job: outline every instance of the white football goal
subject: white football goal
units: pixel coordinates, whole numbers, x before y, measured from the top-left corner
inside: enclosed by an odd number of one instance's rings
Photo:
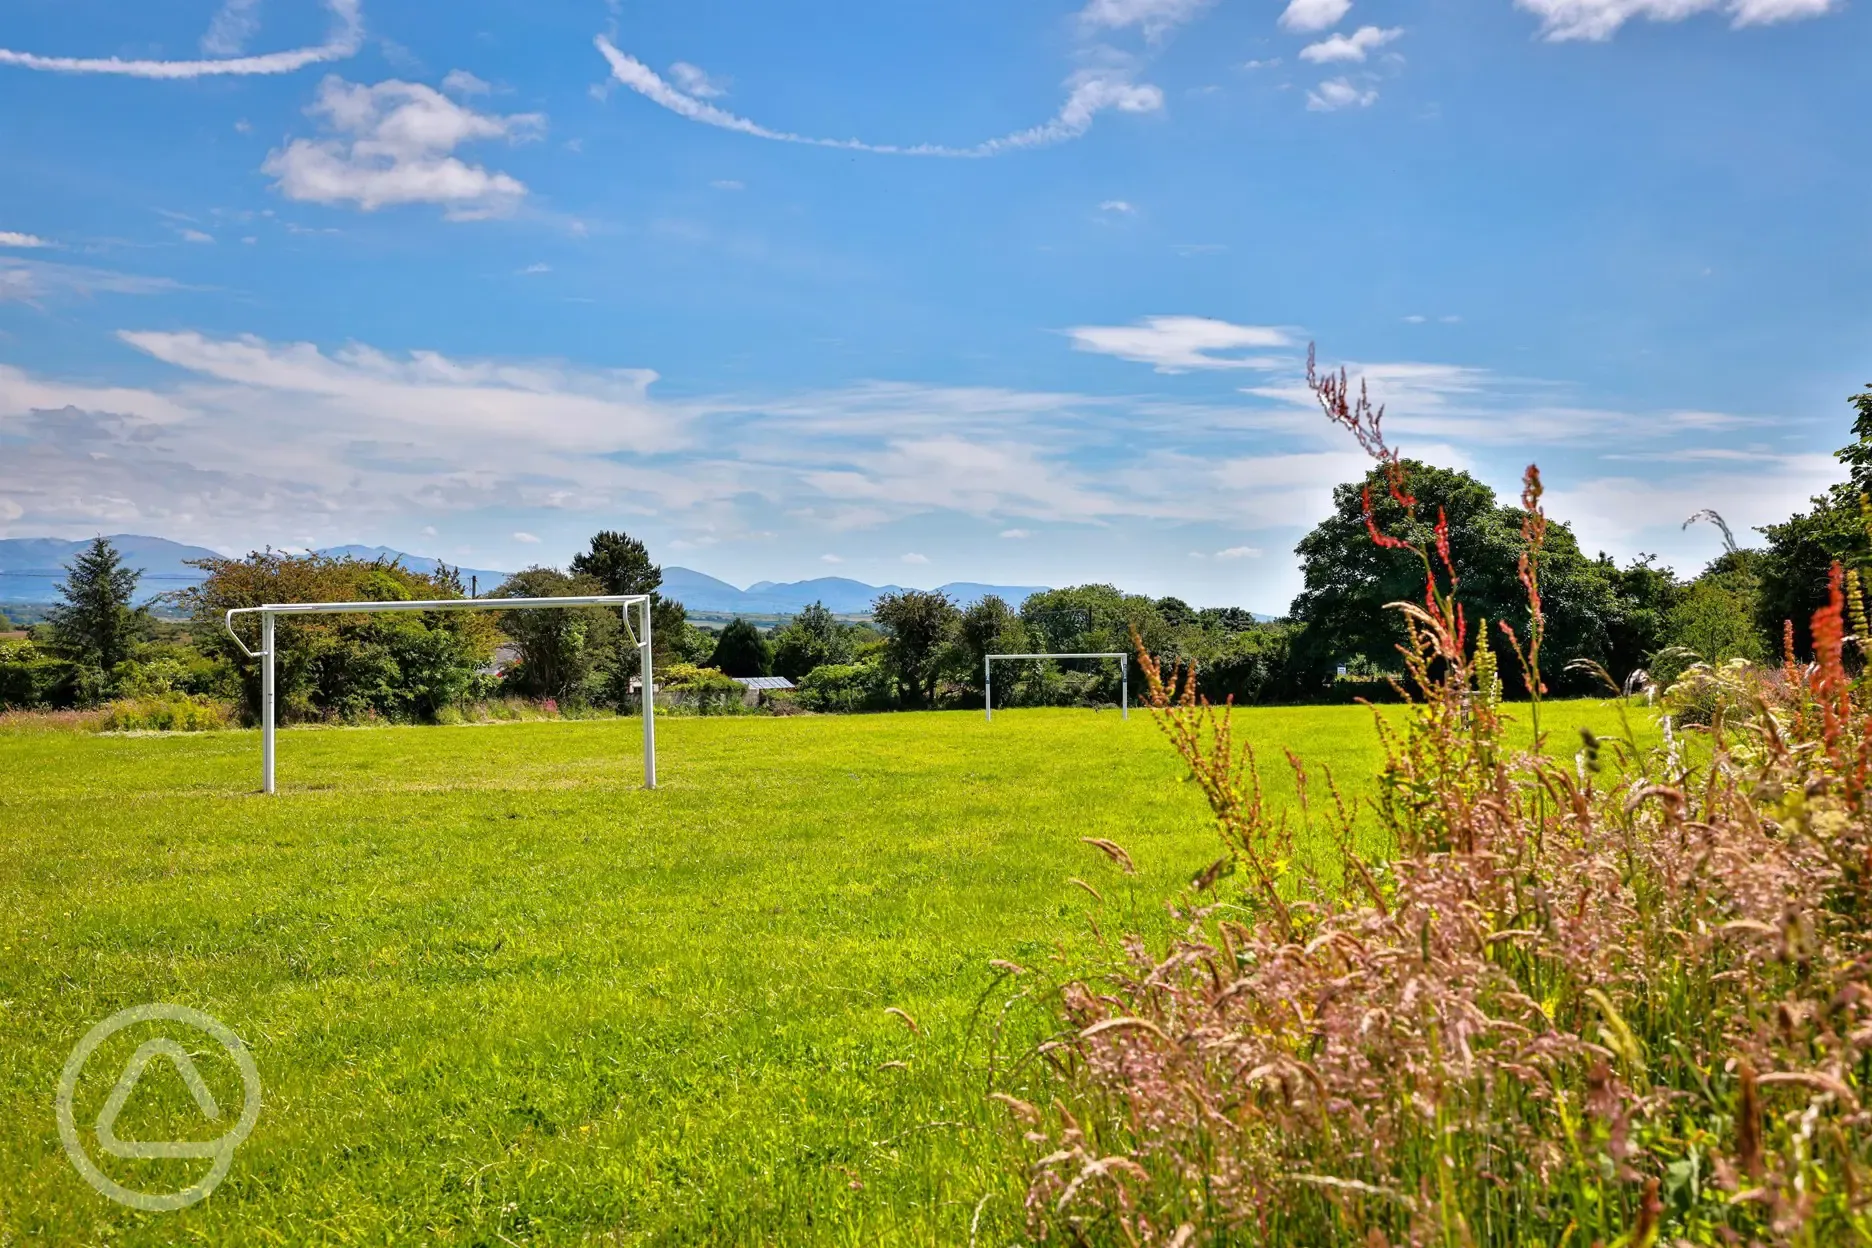
[[[1108,652],[1104,653],[1022,654],[990,654],[985,656],[984,668],[985,682],[985,717],[992,723],[992,674],[994,662],[1004,660],[1117,659],[1121,666],[1121,715],[1128,720],[1128,668],[1129,654],[1125,652]]]
[[[548,609],[599,606],[619,606],[625,630],[639,651],[645,788],[656,788],[656,767],[650,595],[602,595],[591,596],[488,599],[484,598],[411,601],[271,604],[228,610],[223,624],[244,655],[261,662],[261,697],[263,793],[275,794],[276,720],[276,617],[285,615],[371,613],[413,611]],[[260,615],[260,650],[250,650],[234,628],[234,617],[247,614]],[[632,629],[632,607],[638,607],[640,628]]]

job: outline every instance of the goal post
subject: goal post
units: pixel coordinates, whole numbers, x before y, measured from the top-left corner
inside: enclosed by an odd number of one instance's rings
[[[486,598],[404,601],[270,604],[227,610],[223,625],[243,654],[261,662],[261,705],[263,793],[275,794],[276,722],[276,617],[283,615],[340,614],[420,611],[542,609],[602,606],[618,606],[625,630],[639,651],[643,734],[644,781],[646,789],[657,788],[651,622],[652,602],[650,594],[553,597]],[[250,650],[234,628],[235,616],[256,613],[260,618],[260,650]],[[632,628],[632,607],[638,608],[638,628]]]
[[[1105,652],[1101,653],[1073,653],[987,654],[984,658],[985,718],[992,723],[992,664],[998,660],[1118,659],[1121,667],[1121,716],[1128,721],[1128,665],[1130,655],[1126,652]]]

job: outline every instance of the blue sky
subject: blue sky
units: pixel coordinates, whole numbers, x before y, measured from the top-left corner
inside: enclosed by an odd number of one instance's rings
[[[486,567],[562,561],[600,525],[642,534],[660,557],[738,582],[835,574],[896,583],[1113,581],[1140,590],[1280,611],[1299,582],[1291,547],[1362,462],[1308,405],[1299,381],[1307,343],[1368,377],[1405,452],[1475,471],[1507,494],[1530,459],[1542,463],[1553,509],[1593,549],[1658,552],[1688,571],[1713,554],[1713,534],[1680,521],[1713,506],[1739,528],[1780,518],[1836,476],[1828,453],[1847,439],[1846,395],[1872,378],[1872,84],[1863,72],[1872,8],[1834,0],[1087,0],[1071,3],[623,0],[590,3],[0,0],[0,523],[1,536],[144,532],[235,550],[377,541]]]

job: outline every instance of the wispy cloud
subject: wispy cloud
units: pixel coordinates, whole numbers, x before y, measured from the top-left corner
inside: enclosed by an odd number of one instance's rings
[[[1278,362],[1262,357],[1220,353],[1291,346],[1292,340],[1286,331],[1277,327],[1240,325],[1220,320],[1190,316],[1155,316],[1130,326],[1082,326],[1067,330],[1076,349],[1153,365],[1159,373],[1178,373],[1192,370],[1262,368]]]
[[[0,257],[0,302],[10,301],[35,303],[43,298],[59,295],[89,296],[99,294],[149,295],[172,292],[182,288],[173,280],[76,265],[68,265],[15,257]]]
[[[217,12],[201,42],[201,50],[208,55],[220,57],[235,56],[244,50],[246,43],[259,29],[258,9],[260,0],[226,0],[222,8]]]
[[[338,23],[325,44],[262,55],[186,61],[141,60],[49,56],[0,48],[0,65],[48,72],[123,76],[161,80],[191,79],[216,76],[257,76],[290,73],[312,65],[346,59],[356,54],[362,44],[363,28],[360,0],[326,0]]]
[[[1301,59],[1317,64],[1343,62],[1364,62],[1371,52],[1400,38],[1404,32],[1402,28],[1381,29],[1375,26],[1363,26],[1349,35],[1336,33],[1324,40],[1304,47],[1299,54]]]
[[[1735,28],[1820,17],[1845,7],[1839,0],[1516,0],[1518,6],[1540,18],[1542,37],[1554,41],[1580,40],[1599,41],[1610,39],[1626,22],[1638,19],[1669,23],[1712,11],[1727,14]]]
[[[397,204],[424,202],[443,204],[451,219],[469,219],[509,213],[527,193],[525,185],[510,175],[467,163],[452,153],[464,143],[502,139],[517,142],[539,137],[546,119],[540,114],[498,115],[479,113],[422,84],[390,80],[370,86],[349,83],[333,75],[325,79],[307,113],[322,120],[333,135],[318,139],[297,139],[270,153],[263,167],[289,199],[333,204],[350,203],[366,211]]]
[[[1114,69],[1087,69],[1068,79],[1068,99],[1049,122],[965,148],[933,144],[900,145],[871,143],[853,139],[828,139],[772,129],[717,107],[671,85],[642,62],[618,49],[602,34],[594,44],[609,63],[614,80],[673,113],[692,121],[766,140],[879,154],[980,159],[1083,137],[1101,112],[1147,113],[1162,109],[1163,93],[1154,85],[1134,83]]]
[[[1355,107],[1368,107],[1379,97],[1376,88],[1360,87],[1347,78],[1341,77],[1324,81],[1307,93],[1307,108],[1311,111],[1335,111]]]
[[[1126,200],[1113,199],[1101,202],[1098,207],[1100,212],[1123,215],[1133,215],[1137,214],[1137,208]]]
[[[1281,28],[1294,33],[1313,33],[1327,29],[1335,25],[1346,16],[1352,6],[1351,0],[1290,0],[1278,21]]]
[[[0,231],[0,247],[27,249],[47,248],[53,245],[46,240],[32,234],[8,231]]]
[[[679,61],[670,65],[670,76],[684,93],[699,99],[709,99],[718,98],[727,94],[727,85],[712,78],[701,68],[691,63]]]
[[[1119,29],[1137,25],[1149,39],[1158,39],[1173,29],[1194,19],[1213,4],[1215,0],[1091,0],[1078,16],[1081,22],[1092,28]]]

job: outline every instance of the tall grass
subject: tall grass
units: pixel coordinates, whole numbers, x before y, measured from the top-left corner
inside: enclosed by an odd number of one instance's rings
[[[1034,1149],[1027,1203],[1029,1230],[1043,1242],[1448,1245],[1846,1244],[1872,1240],[1872,1125],[1861,1099],[1872,1069],[1872,710],[1845,665],[1848,601],[1836,567],[1830,604],[1814,616],[1815,661],[1771,670],[1728,668],[1698,750],[1670,731],[1661,749],[1585,731],[1573,759],[1510,742],[1489,646],[1463,617],[1441,524],[1432,550],[1372,529],[1374,540],[1414,551],[1426,569],[1423,601],[1398,605],[1407,621],[1408,714],[1376,720],[1387,756],[1376,799],[1361,807],[1288,755],[1303,798],[1294,820],[1265,804],[1253,749],[1233,741],[1229,716],[1197,700],[1192,677],[1144,661],[1151,708],[1211,806],[1224,855],[1173,903],[1186,930],[1162,949],[1123,939],[1108,970],[1060,985],[1057,1035],[1041,1049],[1063,1080],[1051,1107],[1005,1098]],[[1540,499],[1538,471],[1529,468],[1524,578],[1533,626],[1507,632],[1538,694]],[[1347,397],[1342,378],[1321,400],[1395,468],[1370,406]],[[1338,848],[1322,869],[1294,850],[1295,824]],[[1390,488],[1409,510],[1408,483],[1394,471]],[[1368,820],[1393,852],[1375,860]]]

